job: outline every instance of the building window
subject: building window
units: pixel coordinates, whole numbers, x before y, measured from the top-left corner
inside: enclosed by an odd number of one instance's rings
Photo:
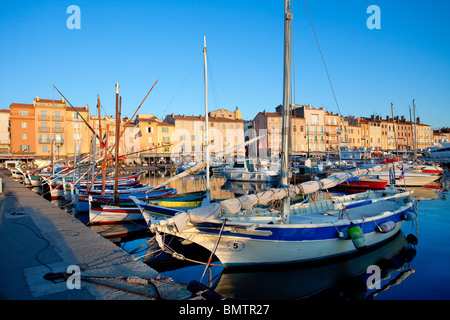
[[[44,152],[48,152],[48,146],[47,145],[43,145],[42,147],[42,151]]]
[[[151,127],[147,127],[147,133],[153,133],[153,128]]]
[[[19,110],[19,115],[24,116],[28,116],[29,114],[28,115],[28,110]]]
[[[22,133],[22,140],[27,140],[27,133]]]
[[[27,128],[27,122],[23,121],[25,122],[22,122],[22,128]]]
[[[20,145],[20,150],[23,151],[30,151],[30,145]]]
[[[55,120],[57,121],[61,121],[60,111],[55,111]]]
[[[46,112],[47,111],[43,110],[41,112],[41,120],[47,120],[46,116]]]
[[[162,132],[166,132],[167,134],[168,130],[168,127],[162,127]]]

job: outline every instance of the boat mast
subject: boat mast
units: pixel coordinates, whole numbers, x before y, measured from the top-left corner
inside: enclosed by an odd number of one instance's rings
[[[209,127],[208,120],[209,115],[208,114],[208,101],[207,78],[207,61],[206,56],[207,52],[206,47],[206,38],[204,35],[203,59],[204,57],[204,71],[205,93],[205,143],[206,147],[205,149],[206,171],[206,190],[208,194],[210,191],[209,171],[210,167],[209,140],[209,135],[208,131]]]
[[[289,141],[288,137],[289,133],[289,126],[290,94],[290,54],[291,50],[290,45],[290,40],[291,36],[290,31],[290,22],[293,17],[290,11],[290,0],[285,0],[284,5],[284,70],[283,93],[282,125],[282,140],[281,165],[280,184],[284,186],[289,185],[289,175],[288,171],[289,159]],[[289,221],[290,200],[287,196],[283,201],[283,219],[287,224]]]
[[[119,130],[120,132],[119,126],[120,122],[119,107],[119,85],[117,82],[115,86],[116,88],[116,133],[115,138],[116,136],[115,147],[115,174],[114,195],[114,200],[116,204],[119,202],[118,183],[118,163],[119,135]],[[121,105],[121,100],[120,103]]]
[[[394,130],[394,134],[396,150],[397,161],[399,161],[398,149],[397,134],[396,129],[396,125],[394,120],[393,103],[391,103],[391,108],[392,118]]]
[[[418,160],[417,159],[417,149],[416,130],[416,122],[415,105],[415,99],[413,99],[413,107],[414,125],[414,161]]]

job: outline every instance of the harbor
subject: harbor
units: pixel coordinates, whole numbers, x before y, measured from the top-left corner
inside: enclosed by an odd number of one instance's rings
[[[445,170],[438,181],[424,187],[408,187],[416,201],[417,224],[405,225],[393,238],[364,252],[351,254],[341,258],[309,263],[234,269],[225,269],[217,258],[213,259],[205,276],[205,267],[210,255],[204,248],[175,245],[176,255],[162,251],[142,218],[127,223],[89,224],[89,212],[76,212],[72,215],[65,199],[48,201],[24,185],[21,180],[14,181],[7,170],[3,170],[2,217],[2,234],[4,253],[11,252],[11,256],[3,255],[5,268],[24,268],[22,277],[5,277],[1,280],[3,288],[12,288],[3,292],[3,299],[89,299],[121,300],[139,299],[190,300],[194,294],[186,289],[192,280],[202,281],[223,299],[268,300],[312,299],[351,300],[385,300],[446,299],[450,297],[450,279],[445,272],[448,263],[446,249],[435,245],[446,240],[445,226],[449,223],[447,215],[440,214],[450,208],[448,193],[450,188],[449,172]],[[210,188],[213,199],[233,199],[267,190],[274,186],[269,183],[231,182],[219,173],[210,176]],[[89,281],[89,267],[82,273],[87,276],[80,290],[69,290],[65,282],[60,279],[56,283],[41,278],[42,274],[66,272],[69,265],[92,265],[95,281]],[[167,187],[175,187],[181,194],[205,190],[207,174],[188,175],[171,183]],[[152,288],[143,290],[142,284],[127,284],[123,279],[133,276],[143,279],[158,279],[158,294]],[[366,269],[372,265],[380,266],[382,277],[376,287],[368,289],[366,282],[369,276]],[[141,178],[141,183],[157,185],[172,177],[162,174],[156,175],[149,169]],[[14,236],[18,232],[35,240],[24,238],[18,243]],[[435,274],[439,277],[439,282],[449,285],[433,286]],[[435,262],[431,271],[429,262],[432,258]],[[332,192],[332,196],[339,196],[346,193]],[[283,291],[273,289],[283,285]],[[166,296],[162,298],[161,292],[165,292]],[[424,286],[427,290],[424,296]]]
[[[89,300],[180,299],[192,295],[185,287],[164,279],[160,274],[120,248],[87,227],[77,219],[12,179],[8,171],[2,169],[1,176],[3,189],[1,196],[1,263],[3,272],[0,278],[1,300],[31,300],[35,299],[66,300]],[[72,289],[66,283],[69,267],[74,267],[69,275],[75,271],[82,272],[85,279],[78,279],[79,288],[75,280]],[[154,284],[144,286],[138,282],[134,283],[126,280],[129,276],[150,281]],[[49,274],[49,279],[44,278]]]
[[[392,43],[387,37],[394,27],[380,22],[381,12],[378,4],[357,10],[369,15],[362,31],[350,24],[356,12],[341,11],[350,39],[335,33],[334,17],[317,4],[294,6],[292,0],[259,3],[250,10],[247,3],[193,4],[193,9],[176,0],[172,4],[158,3],[112,3],[108,10],[124,15],[120,28],[101,28],[97,22],[111,17],[89,3],[83,3],[83,30],[79,5],[69,5],[65,34],[53,37],[81,49],[75,60],[71,49],[64,54],[64,81],[50,70],[42,73],[41,86],[21,92],[7,83],[9,109],[0,109],[0,300],[68,301],[152,302],[120,311],[156,314],[171,318],[191,316],[212,318],[254,316],[271,319],[286,316],[311,303],[315,311],[324,302],[450,300],[450,250],[447,245],[450,223],[450,133],[445,94],[440,85],[449,79],[447,74],[425,88],[401,68],[423,68],[423,55],[408,49],[409,62],[404,65],[407,34]],[[428,38],[422,38],[423,49],[432,52],[425,72],[442,73],[445,54],[427,47]],[[383,2],[383,19],[391,19],[385,12],[399,12],[398,26],[403,18],[395,4]],[[378,49],[390,47],[395,59],[385,59]],[[122,45],[105,43],[107,29]],[[157,33],[138,25],[143,15],[152,27]],[[369,78],[363,73],[370,61],[375,67]],[[219,103],[218,89],[226,91],[226,103]],[[89,44],[90,55],[84,53],[91,40],[104,54]],[[58,55],[47,65],[62,64]],[[161,17],[170,10],[173,23]],[[311,28],[313,38],[304,36],[305,28]],[[430,3],[421,12],[436,11]],[[236,11],[246,15],[249,19],[237,19]],[[325,77],[317,77],[317,67],[323,69]],[[231,21],[240,32],[225,27]],[[236,35],[252,37],[254,41],[238,39]],[[212,74],[212,59],[220,72]],[[214,17],[214,23],[198,15]],[[339,4],[350,10],[355,5]],[[49,3],[48,11],[58,9]],[[237,54],[231,48],[243,48]],[[249,31],[249,24],[259,27]],[[381,43],[368,45],[367,40]]]

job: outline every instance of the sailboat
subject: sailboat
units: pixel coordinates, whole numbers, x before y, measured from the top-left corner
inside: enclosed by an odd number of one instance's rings
[[[279,169],[271,168],[267,166],[260,168],[262,165],[257,163],[256,159],[242,159],[237,159],[233,166],[229,168],[224,168],[219,172],[229,181],[247,181],[254,182],[271,182],[279,180]]]
[[[79,210],[85,210],[86,204],[88,207],[90,224],[101,224],[116,223],[124,221],[143,220],[141,212],[141,208],[137,206],[136,201],[143,205],[162,207],[163,209],[167,206],[168,210],[172,210],[173,214],[196,207],[200,206],[204,197],[208,192],[199,192],[177,195],[177,190],[174,188],[168,188],[166,185],[148,186],[140,192],[136,192],[132,189],[125,190],[120,192],[117,187],[117,178],[115,180],[114,195],[98,195],[86,194],[78,197],[78,206]],[[190,174],[202,169],[205,166],[201,163],[177,175],[176,177]],[[116,120],[121,115],[118,111],[118,84],[116,84]],[[207,164],[207,188],[209,191],[209,168]],[[116,141],[118,141],[118,132],[118,124],[116,127]],[[115,177],[117,177],[118,168],[116,160]],[[116,159],[118,158],[118,147],[116,142]],[[152,204],[148,201],[154,201],[158,199],[158,202]],[[206,115],[206,128],[208,128],[207,121],[208,117]]]
[[[290,199],[298,194],[308,194],[335,186],[351,177],[393,166],[399,163],[381,165],[367,169],[337,173],[318,181],[311,181],[296,185],[288,185],[288,133],[290,94],[290,23],[293,16],[290,10],[290,0],[284,1],[284,67],[282,145],[282,156],[280,180],[281,187],[251,195],[225,200],[181,213],[167,219],[148,215],[145,211],[141,211],[151,230],[156,233],[160,244],[164,235],[176,236],[204,247],[217,256],[224,267],[294,263],[325,259],[356,252],[381,243],[395,236],[404,222],[415,219],[414,202],[411,193],[394,190],[370,191],[313,202],[290,205]],[[254,208],[259,204],[266,204],[282,200],[281,210]]]

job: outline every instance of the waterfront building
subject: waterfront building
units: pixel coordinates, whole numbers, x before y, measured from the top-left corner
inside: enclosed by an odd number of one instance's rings
[[[346,139],[342,140],[342,130],[341,128],[343,119],[337,114],[333,114],[333,112],[326,111],[324,114],[325,129],[326,141],[326,150],[338,150],[339,146],[340,146],[342,141],[348,141],[349,144],[351,142]]]
[[[425,149],[432,146],[433,140],[433,134],[430,126],[425,124],[421,124],[420,117],[417,117],[416,122],[416,128],[417,140],[416,145],[418,149]]]
[[[138,114],[136,120],[138,130],[135,137],[138,138],[140,153],[140,162],[151,163],[168,162],[170,159],[173,144],[171,137],[173,130],[173,125],[165,122],[165,125],[161,125],[164,121],[150,114]]]
[[[171,114],[166,116],[164,121],[169,124],[174,126],[170,141],[173,141],[172,157],[188,161],[199,161],[204,158],[205,146],[205,117],[201,115],[197,116],[189,115],[179,115]],[[219,152],[229,149],[244,142],[244,120],[241,119],[241,115],[239,110],[232,112],[224,109],[220,109],[209,113],[208,122],[209,126],[208,130],[210,145],[209,149],[212,156]],[[245,148],[241,147],[230,154],[230,158],[236,156],[245,156]]]
[[[450,141],[450,128],[440,128],[440,129],[432,131],[433,137],[432,145],[435,146],[441,146],[441,143]]]
[[[10,106],[11,120],[11,153],[15,156],[28,154],[33,159],[42,159],[51,160],[52,150],[57,158],[73,157],[75,142],[78,138],[81,142],[81,153],[87,153],[89,150],[88,144],[85,143],[88,138],[88,130],[72,107],[68,107],[65,100],[42,99],[38,96],[33,99],[33,104],[13,103]],[[85,108],[80,108],[76,107],[77,111],[87,120],[90,109],[86,106]]]
[[[11,152],[13,156],[16,155],[20,157],[26,155],[31,158],[35,158],[36,149],[35,128],[35,109],[33,104],[17,103],[12,103],[10,106],[11,141]]]
[[[80,116],[80,115],[87,121],[89,121],[89,108],[87,104],[83,107],[75,107],[76,111],[71,107],[66,105],[65,109],[65,113],[63,121],[55,122],[55,140],[56,138],[56,133],[63,136],[62,145],[66,147],[62,149],[60,156],[69,158],[69,160],[73,158],[75,152],[83,154],[87,154],[90,149],[89,143],[93,135]]]
[[[257,114],[253,121],[252,127],[255,133],[254,136],[264,136],[258,143],[258,158],[277,157],[281,151],[282,131],[282,115],[278,112],[268,112],[264,111]],[[307,139],[305,119],[297,116],[291,116],[289,139],[290,151],[294,155],[300,152],[306,152],[308,147],[307,144]]]
[[[327,148],[325,129],[325,112],[323,107],[319,108],[315,108],[310,105],[292,105],[292,115],[305,119],[307,146],[307,151],[312,152],[316,151],[321,152],[325,152]],[[276,108],[281,110],[280,106]],[[333,124],[334,127],[334,121]]]
[[[10,146],[11,142],[10,137],[10,110],[6,109],[0,109],[0,154],[5,154],[10,153]]]

